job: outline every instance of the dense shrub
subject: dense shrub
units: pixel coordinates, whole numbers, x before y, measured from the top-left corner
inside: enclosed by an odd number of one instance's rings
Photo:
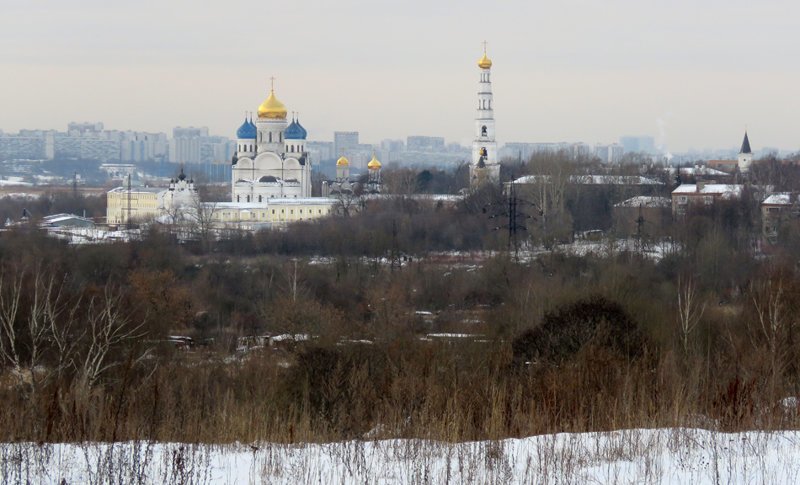
[[[513,354],[515,362],[530,362],[558,364],[570,359],[581,351],[590,350],[605,350],[616,356],[628,359],[640,356],[645,348],[645,339],[634,321],[619,304],[600,296],[595,296],[561,307],[545,315],[542,324],[517,336],[512,343]]]

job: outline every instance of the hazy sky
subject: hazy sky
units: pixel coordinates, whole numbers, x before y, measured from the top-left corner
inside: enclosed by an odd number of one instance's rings
[[[331,139],[333,130],[359,130],[364,143],[419,134],[445,136],[449,141],[470,142],[482,40],[490,42],[498,141],[565,141],[610,142],[625,134],[652,134],[672,152],[693,147],[737,147],[747,125],[754,150],[764,146],[800,149],[800,4],[797,0],[669,0],[524,1],[342,0],[333,1],[71,0],[0,0],[0,129],[10,133],[22,128],[65,128],[68,121],[103,121],[107,128],[171,132],[175,125],[208,126],[214,134],[233,136],[246,110],[254,111],[267,94],[270,76],[276,76],[276,92],[290,111],[298,111],[311,139]]]

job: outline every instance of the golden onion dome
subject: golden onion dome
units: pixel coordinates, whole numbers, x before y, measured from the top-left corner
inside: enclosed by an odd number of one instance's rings
[[[277,98],[272,89],[268,97],[258,108],[258,118],[275,119],[286,119],[287,113],[287,109]]]
[[[381,168],[381,164],[374,154],[373,153],[373,157],[367,165],[368,169],[372,170],[376,170]]]
[[[349,166],[349,160],[345,157],[343,156],[339,158],[336,163],[337,167],[342,167]]]
[[[490,69],[492,66],[492,62],[485,53],[484,53],[482,57],[480,58],[478,62],[478,66],[482,69]]]

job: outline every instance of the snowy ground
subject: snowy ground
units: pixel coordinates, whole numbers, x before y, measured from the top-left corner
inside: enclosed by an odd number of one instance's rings
[[[724,483],[800,483],[800,431],[728,433],[682,428],[653,430],[629,430],[604,433],[560,434],[508,440],[451,444],[418,440],[356,441],[328,444],[284,445],[271,444],[203,445],[133,442],[114,444],[58,444],[7,443],[0,445],[0,481],[4,483],[157,483],[381,483],[518,483],[522,484],[599,483],[656,483],[679,484]]]

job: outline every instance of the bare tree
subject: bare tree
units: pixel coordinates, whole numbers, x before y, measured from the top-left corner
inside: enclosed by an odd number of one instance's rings
[[[16,272],[3,272],[0,277],[0,357],[5,364],[11,366],[17,375],[21,378],[22,363],[18,346],[18,331],[17,327],[20,310],[20,302],[23,291],[23,275]]]
[[[129,317],[125,315],[122,303],[122,293],[118,290],[114,290],[107,284],[101,297],[93,298],[89,303],[85,322],[86,328],[87,348],[81,360],[79,368],[79,382],[86,387],[92,387],[102,375],[107,370],[118,364],[109,357],[111,352],[118,345],[139,337],[144,323],[135,324],[131,322]]]
[[[539,220],[539,233],[546,247],[550,247],[557,240],[571,234],[572,222],[566,209],[566,192],[575,172],[575,162],[565,152],[536,154],[532,157],[528,166],[532,176],[527,183],[521,185],[521,195],[531,200],[542,211]]]
[[[417,186],[417,171],[410,168],[398,168],[392,169],[384,170],[381,175],[386,192],[391,194],[402,195],[409,195],[415,193]]]
[[[363,198],[359,193],[348,191],[341,191],[331,195],[337,201],[334,207],[336,214],[346,217],[349,217],[363,208]]]
[[[208,251],[214,238],[213,226],[214,224],[214,214],[216,210],[216,202],[204,202],[200,196],[196,194],[194,195],[191,209],[192,215],[191,231],[196,238],[200,241],[203,251]]]
[[[679,277],[678,282],[678,293],[677,298],[679,331],[681,344],[685,355],[688,355],[692,336],[704,313],[706,307],[705,303],[700,303],[695,282],[690,278],[685,278]]]
[[[760,347],[757,342],[763,339],[769,359],[770,385],[774,386],[780,379],[786,369],[788,362],[788,348],[786,342],[795,320],[788,314],[782,281],[770,280],[760,285],[754,285],[751,290],[752,299],[757,319],[757,327],[751,330],[751,338],[754,348]]]
[[[60,375],[73,364],[74,353],[81,336],[74,335],[74,330],[79,301],[69,302],[64,287],[63,281],[59,281],[54,274],[50,274],[39,265],[33,270],[21,269],[0,275],[0,356],[3,362],[12,366],[21,384],[28,384],[34,393],[54,375]],[[26,308],[21,307],[21,301],[27,301]],[[27,300],[22,299],[22,295],[27,295]]]

